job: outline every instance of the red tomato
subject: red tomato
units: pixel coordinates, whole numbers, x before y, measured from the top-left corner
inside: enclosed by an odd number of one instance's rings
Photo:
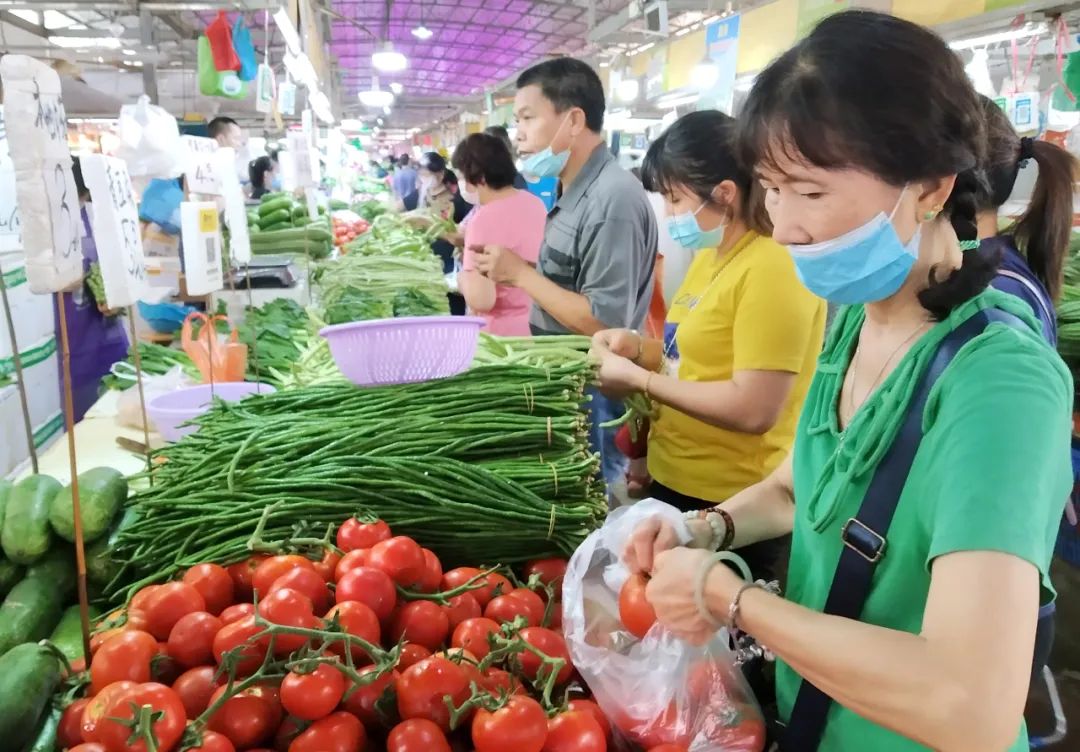
[[[158,643],[158,649],[151,663],[152,681],[167,685],[171,685],[180,675],[185,668],[169,654],[167,642]]]
[[[258,614],[272,624],[291,627],[306,628],[314,628],[318,626],[318,619],[314,616],[311,600],[301,593],[286,587],[270,593],[260,602],[257,608]],[[289,634],[282,634],[274,636],[274,650],[276,654],[283,655],[296,651],[308,642],[308,638],[301,635]]]
[[[328,611],[325,617],[325,621],[330,622],[336,618],[339,626],[345,633],[358,637],[373,645],[379,645],[381,638],[381,629],[377,616],[369,607],[362,603],[353,601],[346,601],[336,605]],[[354,661],[364,661],[368,659],[367,653],[358,645],[352,644],[350,648]],[[330,644],[331,650],[344,657],[345,640]]]
[[[648,752],[687,752],[687,747],[679,744],[662,744],[649,748]]]
[[[449,599],[449,605],[443,607],[448,619],[449,629],[451,633],[455,630],[457,626],[468,619],[481,617],[482,611],[474,596],[470,593],[463,593]]]
[[[416,583],[416,587],[420,592],[431,593],[438,591],[442,580],[443,572],[441,563],[435,554],[428,549],[421,549],[425,560],[424,572],[420,580]]]
[[[133,596],[128,606],[128,612],[136,611],[145,614],[146,608],[151,597],[157,590],[161,586],[157,585],[150,585],[142,588]]]
[[[147,741],[141,738],[129,744],[132,733],[131,723],[142,711],[143,707],[150,706],[152,717],[151,729],[160,752],[168,752],[176,746],[182,737],[186,721],[184,706],[175,692],[169,687],[156,683],[143,683],[113,698],[100,721],[96,731],[97,737],[109,752],[147,752]]]
[[[565,641],[562,636],[552,630],[540,627],[528,627],[520,631],[520,636],[524,641],[551,658],[561,658],[564,662],[563,667],[559,670],[557,682],[561,684],[569,680],[573,673],[573,667]],[[536,679],[542,665],[541,659],[531,652],[525,651],[518,656],[524,675],[531,679]]]
[[[323,577],[313,569],[294,568],[275,580],[269,588],[268,595],[280,589],[291,589],[307,597],[311,601],[314,613],[320,615],[325,613],[331,602],[331,594]]]
[[[303,556],[295,555],[277,555],[269,558],[259,564],[252,578],[252,584],[256,593],[263,598],[269,591],[270,587],[279,577],[293,569],[300,568],[314,571],[314,565],[312,561]]]
[[[172,582],[161,586],[150,596],[146,605],[147,631],[159,640],[167,640],[170,632],[181,617],[191,613],[206,610],[205,598],[192,586],[182,582]]]
[[[449,621],[446,612],[434,602],[421,600],[407,603],[396,615],[391,632],[392,639],[396,642],[404,640],[420,645],[432,651],[437,650],[446,640],[449,634]]]
[[[504,707],[493,712],[482,709],[478,710],[471,724],[471,736],[476,752],[542,752],[547,734],[547,717],[541,705],[530,697],[514,695]]]
[[[253,673],[261,666],[267,652],[266,637],[255,638],[265,630],[256,624],[254,616],[249,616],[223,626],[214,638],[212,649],[215,661],[220,665],[226,652],[239,649],[236,670],[238,675],[243,676]]]
[[[227,737],[237,749],[245,750],[266,743],[273,735],[280,721],[280,709],[273,698],[252,687],[228,699],[209,719],[209,728]],[[222,686],[214,692],[210,704],[214,704],[225,693],[226,687]]]
[[[562,584],[567,568],[567,560],[560,558],[549,558],[530,561],[523,570],[527,581],[535,574],[539,576],[540,582],[546,585],[553,586],[556,600],[561,600]]]
[[[313,564],[317,573],[328,583],[336,580],[335,574],[336,569],[342,558],[342,556],[332,549],[327,549],[320,561]]]
[[[338,603],[354,601],[367,605],[381,621],[390,617],[397,602],[397,592],[393,581],[388,574],[380,570],[368,567],[359,567],[349,571],[338,581],[335,591],[335,597]]]
[[[345,554],[336,565],[334,573],[334,581],[340,581],[347,572],[357,568],[366,566],[369,552],[369,549],[356,549]]]
[[[308,724],[291,716],[287,716],[277,730],[274,737],[273,743],[274,749],[278,752],[287,752],[289,746]]]
[[[391,670],[367,684],[361,685],[357,684],[351,693],[344,699],[343,709],[353,714],[368,728],[377,728],[383,725],[385,721],[376,708],[376,703],[386,694],[393,691],[393,686],[399,675],[397,671]],[[361,677],[378,671],[375,666],[367,666],[356,670]]]
[[[57,741],[61,749],[73,747],[83,742],[82,722],[84,710],[90,703],[90,698],[84,698],[75,701],[64,710],[60,719],[57,732]]]
[[[361,752],[366,742],[366,735],[364,727],[358,719],[346,712],[336,712],[314,723],[290,744],[287,752]]]
[[[210,563],[203,563],[190,568],[183,576],[183,582],[192,586],[202,595],[206,604],[206,611],[214,615],[220,614],[222,610],[231,605],[234,599],[234,583],[227,570],[219,565]]]
[[[488,640],[488,634],[500,634],[500,625],[493,620],[485,617],[466,619],[454,630],[451,641],[453,647],[467,650],[481,660],[489,654],[491,649]]]
[[[175,681],[172,686],[180,698],[185,708],[188,720],[193,720],[206,710],[213,693],[228,679],[224,678],[220,681],[215,681],[216,668],[212,666],[200,666],[188,670]]]
[[[158,650],[157,641],[148,633],[136,630],[127,630],[115,635],[102,645],[93,659],[90,672],[91,680],[91,693],[96,694],[109,685],[122,680],[143,683],[150,681],[151,675],[151,663]]]
[[[548,721],[548,735],[543,747],[543,752],[606,752],[607,743],[603,729],[589,711],[567,711],[557,715]]]
[[[339,527],[336,537],[337,547],[346,553],[360,549],[368,549],[383,541],[390,540],[392,536],[389,526],[381,520],[369,523],[363,522],[355,518],[350,518]]]
[[[648,581],[642,574],[634,574],[626,581],[619,593],[619,607],[620,621],[632,635],[640,639],[644,638],[656,620],[656,613],[646,597],[646,589]]]
[[[444,658],[431,657],[404,670],[396,681],[398,709],[402,719],[425,718],[436,723],[445,731],[449,731],[449,710],[443,698],[449,697],[455,706],[460,706],[470,695],[469,679],[462,667]]]
[[[509,580],[502,575],[492,572],[473,584],[480,584],[480,587],[469,591],[474,597],[482,608],[486,606],[494,596],[508,593],[513,589]],[[455,589],[464,585],[474,578],[482,574],[482,570],[470,567],[460,567],[444,574],[442,581],[442,590],[446,591]]]
[[[368,566],[382,571],[389,575],[394,582],[404,587],[413,586],[424,577],[426,565],[423,550],[413,539],[403,536],[398,536],[387,540],[381,541],[372,547],[368,556]]]
[[[167,653],[183,667],[187,668],[210,663],[213,659],[213,640],[219,630],[224,626],[221,619],[206,612],[193,612],[182,617],[170,631],[167,646]]]
[[[81,724],[83,741],[94,742],[100,741],[97,734],[97,730],[99,723],[115,698],[126,693],[130,690],[136,688],[140,684],[130,681],[118,681],[109,685],[92,697],[83,712]]]
[[[256,606],[252,603],[240,603],[229,607],[222,611],[219,617],[224,625],[243,619],[245,617],[254,615]]]
[[[534,592],[523,588],[518,588],[505,595],[495,597],[488,604],[484,611],[484,616],[500,623],[512,623],[518,615],[524,617],[528,626],[540,626],[545,612],[545,605],[542,599]]]
[[[191,751],[198,750],[202,752],[236,752],[236,748],[228,738],[221,734],[211,731],[204,731],[199,746],[190,748]]]
[[[568,710],[573,711],[581,711],[591,713],[603,731],[606,739],[611,739],[611,726],[606,716],[600,708],[598,704],[591,700],[583,699],[575,699],[568,702]]]
[[[410,643],[406,643],[402,648],[397,666],[399,670],[403,671],[431,657],[432,653],[422,646]]]
[[[497,699],[500,695],[525,694],[525,689],[519,680],[507,671],[496,668],[489,668],[482,678],[480,685]]]
[[[69,749],[68,752],[107,752],[104,746],[99,743],[93,742],[86,743],[83,743]]]
[[[426,719],[410,719],[399,724],[392,729],[387,739],[387,752],[451,752],[451,747],[445,735],[438,725]]]
[[[252,600],[254,591],[252,582],[255,571],[262,562],[270,557],[266,554],[256,554],[243,561],[226,567],[234,586],[234,599],[239,602],[248,602]]]
[[[294,671],[290,672],[282,681],[280,691],[282,705],[287,712],[301,720],[314,721],[327,716],[335,709],[341,700],[346,688],[346,682],[343,674],[329,664],[319,664],[313,672],[306,674],[299,674]]]

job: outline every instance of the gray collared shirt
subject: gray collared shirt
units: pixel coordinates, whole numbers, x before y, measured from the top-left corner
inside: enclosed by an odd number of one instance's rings
[[[638,180],[619,166],[605,144],[600,144],[548,215],[537,269],[547,278],[564,288],[584,295],[589,300],[592,315],[608,328],[639,328],[646,319],[651,295],[658,240],[656,222],[646,194]],[[547,312],[534,305],[529,319],[533,334],[565,334],[569,331]]]

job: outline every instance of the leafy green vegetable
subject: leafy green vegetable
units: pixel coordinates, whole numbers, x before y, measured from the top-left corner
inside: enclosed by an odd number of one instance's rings
[[[351,287],[344,290],[336,297],[335,302],[325,308],[325,317],[328,324],[335,324],[389,318],[394,317],[394,310],[392,302],[385,297],[374,293]]]

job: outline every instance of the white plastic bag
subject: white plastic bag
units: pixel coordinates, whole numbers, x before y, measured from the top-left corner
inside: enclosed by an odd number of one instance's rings
[[[734,659],[726,629],[721,631],[705,646],[693,646],[675,638],[661,626],[656,624],[642,640],[635,639],[619,622],[618,593],[629,574],[621,562],[622,552],[636,524],[649,517],[660,516],[673,524],[682,541],[689,540],[689,533],[678,509],[652,499],[612,511],[602,528],[589,535],[570,560],[563,587],[564,635],[573,663],[605,713],[623,736],[647,749],[663,744],[677,744],[693,752],[761,752],[766,734],[762,714]]]
[[[142,95],[136,105],[122,105],[119,116],[119,134],[121,145],[116,154],[128,164],[129,174],[133,177],[175,178],[180,176],[183,170],[180,134],[176,119],[161,107],[151,104],[148,96]]]
[[[130,380],[133,385],[122,392],[117,400],[117,411],[116,420],[121,425],[139,429],[143,429],[142,412],[134,369],[124,360],[113,365],[112,374],[120,379]],[[165,374],[154,376],[143,375],[143,388],[145,401],[148,405],[155,397],[195,384],[184,373],[180,366],[176,366]],[[149,431],[157,430],[151,422]]]

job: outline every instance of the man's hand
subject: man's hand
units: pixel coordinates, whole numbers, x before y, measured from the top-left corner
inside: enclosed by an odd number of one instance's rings
[[[476,270],[496,283],[511,286],[519,286],[522,274],[532,268],[515,253],[509,249],[499,246],[474,246],[470,249],[475,253],[475,262]]]
[[[594,344],[607,349],[616,355],[632,360],[636,362],[641,354],[643,346],[643,340],[641,335],[631,329],[622,328],[618,329],[607,329],[596,333],[593,337]]]

